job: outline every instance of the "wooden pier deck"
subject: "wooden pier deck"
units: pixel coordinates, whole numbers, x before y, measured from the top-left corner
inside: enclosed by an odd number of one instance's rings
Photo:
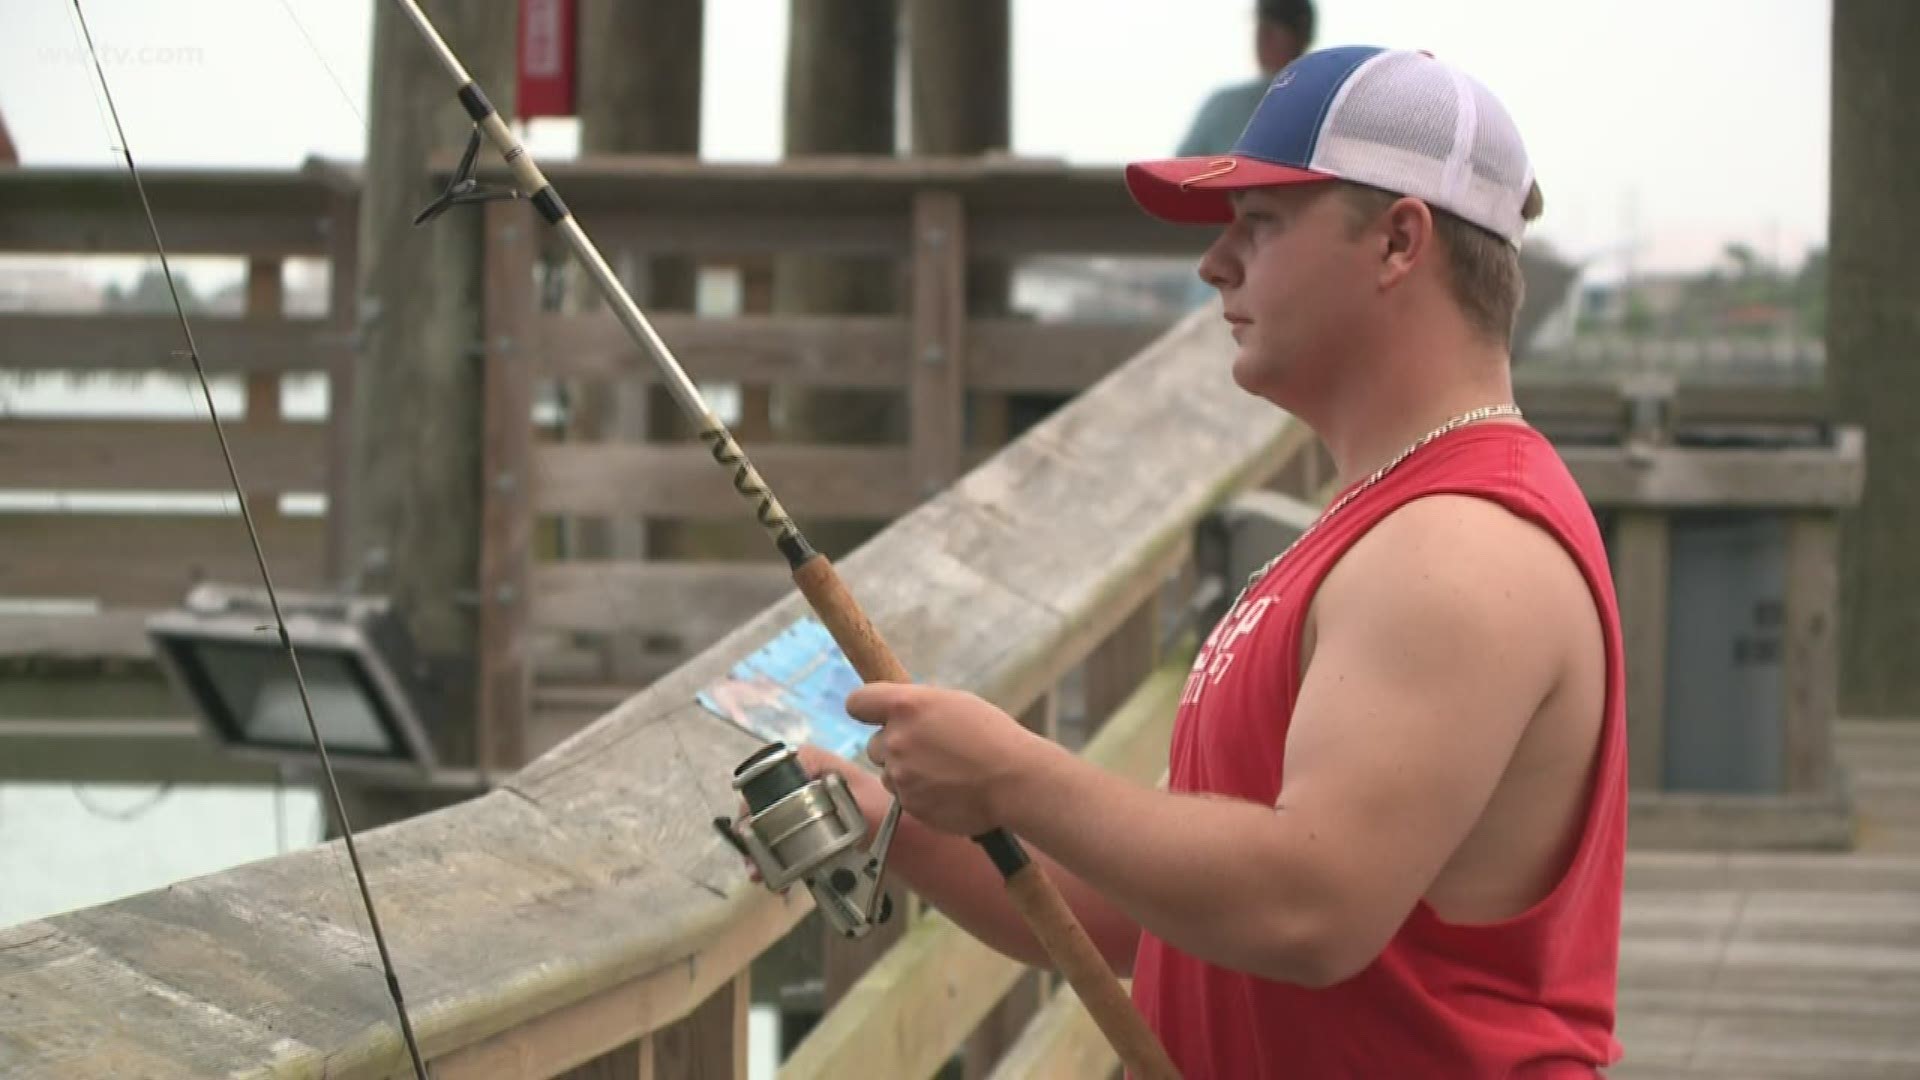
[[[1627,1056],[1609,1075],[1617,1080],[1815,1080],[1908,1080],[1920,1076],[1920,722],[1856,721],[1840,724],[1839,747],[1859,811],[1858,847],[1846,853],[1696,853],[1634,852],[1630,860],[1622,949],[1620,1036]]]

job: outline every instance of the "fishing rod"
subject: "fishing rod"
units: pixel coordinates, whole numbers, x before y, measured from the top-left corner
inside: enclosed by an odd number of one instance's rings
[[[118,149],[130,173],[183,337],[185,359],[189,360],[203,398],[270,607],[275,632],[287,656],[302,711],[325,777],[325,788],[359,892],[415,1079],[428,1080],[429,1075],[405,1004],[397,974],[379,918],[327,747],[318,727],[312,702],[272,579],[264,549],[224,428],[219,418],[206,372],[140,172],[135,161],[80,0],[72,0],[74,13],[94,68],[113,128]]]
[[[460,168],[442,199],[422,213],[422,220],[457,203],[524,195],[543,219],[559,232],[608,302],[622,326],[659,369],[671,395],[694,426],[716,464],[730,473],[733,489],[753,506],[755,517],[787,562],[794,582],[864,681],[909,683],[913,681],[826,557],[812,548],[721,420],[717,417],[527,151],[414,0],[396,0],[454,81],[458,99],[475,126]],[[1178,1075],[1164,1050],[1056,888],[1010,832],[996,829],[974,838],[1002,876],[1010,898],[1051,961],[1063,973],[1133,1077],[1172,1078]],[[482,135],[500,152],[518,186],[518,192],[484,191],[470,173]],[[761,753],[741,765],[736,785],[755,778],[750,772],[773,763]],[[889,839],[898,811],[897,800],[881,830]]]

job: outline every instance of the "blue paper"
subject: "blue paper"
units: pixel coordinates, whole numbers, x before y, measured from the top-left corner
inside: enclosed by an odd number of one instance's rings
[[[763,739],[795,745],[809,743],[853,760],[862,753],[876,727],[850,719],[844,708],[845,698],[863,683],[827,630],[816,618],[801,619],[734,666],[727,676],[697,693],[701,706]]]

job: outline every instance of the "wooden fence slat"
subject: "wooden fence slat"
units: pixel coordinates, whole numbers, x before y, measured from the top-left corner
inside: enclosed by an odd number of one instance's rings
[[[533,437],[531,421],[533,385],[526,330],[533,311],[534,293],[526,284],[533,276],[533,215],[522,205],[494,202],[487,207],[484,229],[484,357],[481,454],[482,492],[476,692],[477,758],[483,774],[524,765],[526,720],[530,709],[534,663],[530,642],[530,583],[533,519],[528,475]]]
[[[1789,517],[1784,592],[1784,641],[1785,784],[1788,792],[1820,792],[1831,787],[1835,714],[1838,708],[1837,679],[1838,592],[1837,569],[1839,525],[1834,515],[1802,512]]]
[[[1044,323],[1014,318],[975,318],[967,324],[967,384],[970,389],[1000,392],[1074,392],[1096,383],[1167,330],[1163,323],[1071,324]]]
[[[536,447],[532,456],[535,509],[562,514],[654,515],[693,519],[736,520],[749,509],[704,447],[601,444],[565,444]],[[818,517],[888,518],[906,511],[921,499],[905,469],[905,447],[858,447],[787,444],[750,448],[749,456],[788,511],[801,520]]]
[[[109,604],[166,606],[177,603],[201,579],[245,583],[258,581],[258,569],[238,513],[231,515],[178,516],[137,514],[111,515],[0,514],[0,597],[97,597]],[[270,567],[279,588],[311,588],[323,580],[324,530],[319,518],[286,517],[258,523]]]
[[[910,322],[895,316],[741,315],[722,319],[663,312],[649,318],[675,356],[697,380],[882,389],[906,387],[913,371]],[[1168,329],[1163,323],[1051,324],[1016,318],[974,318],[965,324],[964,379],[968,389],[1002,392],[1074,392],[1097,381]],[[610,314],[543,313],[535,317],[533,332],[540,373],[557,377],[659,381],[658,368],[642,356]]]
[[[961,200],[952,192],[928,191],[917,196],[914,211],[914,256],[912,276],[913,336],[909,468],[921,494],[931,495],[960,473],[964,435],[967,236]]]
[[[343,352],[340,362],[327,367],[327,427],[329,433],[327,503],[327,576],[336,581],[348,580],[348,531],[349,499],[346,488],[352,472],[353,397],[358,335],[358,200],[356,192],[335,192],[329,202],[329,216],[325,222],[329,239],[329,289],[327,321]]]
[[[1009,258],[1070,252],[1076,256],[1157,256],[1198,260],[1211,238],[1203,231],[1167,224],[1138,213],[1117,213],[1110,207],[1088,207],[1080,212],[1053,210],[1026,212],[1011,209],[983,214],[972,232],[974,249],[977,256]]]
[[[1816,387],[1752,385],[1681,385],[1675,390],[1670,413],[1672,423],[1679,426],[1705,424],[1756,424],[1803,425],[1826,419],[1830,414],[1824,391]],[[1622,421],[1624,407],[1617,377],[1578,379],[1521,365],[1514,372],[1516,400],[1536,422],[1579,421],[1614,428]]]
[[[155,209],[170,256],[198,255],[265,254],[278,256],[319,254],[326,240],[318,225],[322,215],[234,211],[217,208],[172,211],[156,203]],[[88,213],[66,212],[54,214],[7,206],[0,199],[0,251],[60,254],[152,255],[152,239],[142,215],[124,205]]]
[[[278,321],[283,308],[284,296],[281,260],[271,256],[254,256],[248,261],[245,279],[245,318],[250,322],[270,325]],[[236,427],[263,433],[272,431],[282,424],[280,373],[256,371],[246,375],[244,419]],[[250,490],[246,486],[247,471],[235,466],[241,477],[249,512],[257,523],[280,514],[278,497],[286,488],[256,483]]]
[[[692,378],[700,382],[729,381],[866,388],[895,388],[907,385],[910,327],[905,319],[891,316],[749,315],[713,318],[675,313],[650,314],[649,321]],[[571,378],[628,378],[656,383],[662,379],[657,366],[643,356],[611,314],[602,311],[589,314],[538,313],[532,323],[534,361],[541,374]]]
[[[642,212],[609,210],[592,216],[592,232],[597,243],[607,250],[631,250],[648,254],[737,255],[796,253],[843,255],[904,255],[909,245],[905,214],[856,210],[797,213],[793,207],[771,210],[721,206],[708,208],[659,209]]]
[[[1099,1028],[1070,987],[1063,985],[1053,993],[991,1074],[990,1080],[1108,1080],[1119,1071],[1119,1059]]]
[[[1840,506],[1858,499],[1864,475],[1858,442],[1850,437],[1834,448],[1720,450],[1697,448],[1655,448],[1640,454],[1617,448],[1563,447],[1558,451],[1589,500],[1600,507],[1629,505],[1643,509],[1692,506],[1776,508]]]
[[[1061,741],[1070,746],[1081,746],[1093,733],[1091,726],[1100,723],[1122,703],[1158,661],[1162,593],[1156,590],[1148,595],[1087,658],[1084,664],[1084,705],[1081,730],[1064,732]]]
[[[317,254],[325,249],[325,203],[344,181],[304,171],[251,169],[142,168],[142,180],[169,252],[176,255],[262,255]],[[0,251],[153,255],[152,240],[124,169],[49,167],[0,171]]]
[[[750,1001],[749,974],[742,972],[694,1009],[687,1017],[651,1035],[654,1075],[660,1078],[682,1078],[686,1080],[746,1080],[748,1037],[747,1020]]]
[[[683,562],[657,561],[639,562],[566,561],[541,563],[533,571],[532,621],[541,628],[592,631],[628,630],[644,634],[683,634],[703,629],[710,620],[715,637],[793,589],[789,572],[779,563]]]
[[[1627,675],[1627,712],[1630,786],[1637,791],[1656,791],[1664,787],[1664,746],[1670,552],[1669,517],[1659,513],[1633,511],[1620,513],[1614,522],[1611,559],[1622,624]]]
[[[192,376],[191,365],[177,352],[184,348],[175,315],[89,314],[9,314],[0,316],[0,366],[8,369],[85,372],[96,371],[150,371]],[[199,315],[193,319],[194,338],[209,375],[240,372],[286,372],[340,369],[351,361],[351,344],[332,322],[312,319],[254,320]]]
[[[230,482],[211,426],[205,420],[0,419],[0,488],[82,492],[189,491],[230,492]],[[275,422],[262,426],[251,422],[227,424],[225,430],[245,490],[251,493],[326,490],[328,431],[320,424]]]

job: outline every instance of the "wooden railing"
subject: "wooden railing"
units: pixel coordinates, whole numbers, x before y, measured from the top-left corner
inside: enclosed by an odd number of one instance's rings
[[[805,914],[804,894],[783,901],[745,880],[737,857],[713,837],[706,820],[733,807],[727,777],[756,741],[697,705],[693,694],[805,612],[789,594],[485,795],[441,812],[365,833],[361,845],[414,1018],[437,1077],[541,1077],[583,1066],[662,1075],[741,1075],[747,967]],[[1227,344],[1218,322],[1195,315],[955,484],[905,514],[841,564],[848,581],[916,678],[969,689],[1043,723],[1063,681],[1074,680],[1081,710],[1126,718],[1092,752],[1137,776],[1157,773],[1169,671],[1148,680],[1161,634],[1154,600],[1187,563],[1196,521],[1223,499],[1266,478],[1305,442],[1302,429],[1233,389],[1220,361]],[[405,1063],[336,848],[327,845],[0,932],[0,1068],[22,1077],[312,1072],[344,1077],[396,1075]],[[988,958],[953,1017],[922,1001],[938,1036],[916,1037],[915,1062],[955,1052],[1018,972]],[[907,939],[940,962],[961,945],[930,916]],[[844,1053],[829,1016],[805,1054]]]
[[[282,393],[289,377],[320,381],[335,406],[350,392],[356,196],[353,186],[324,174],[148,170],[146,183],[165,244],[178,265],[212,256],[244,267],[242,298],[228,309],[197,312],[193,325],[202,358],[215,380],[239,379],[242,409],[224,416],[246,492],[276,572],[287,586],[318,585],[337,567],[339,541],[328,512],[281,513],[281,494],[319,495],[337,507],[347,448],[338,424],[282,416]],[[166,418],[5,416],[0,421],[0,489],[14,492],[121,498],[227,495],[221,511],[163,503],[115,512],[109,504],[0,512],[0,600],[77,601],[66,613],[0,613],[0,653],[13,656],[144,657],[148,652],[141,626],[147,611],[176,603],[199,579],[248,580],[255,568],[205,412],[198,400],[185,414]],[[0,313],[0,370],[19,380],[61,380],[83,392],[105,381],[159,375],[190,380],[192,372],[177,320],[163,300],[135,314],[79,310]],[[135,256],[157,269],[150,237],[126,174],[109,170],[0,170],[0,255]],[[283,268],[290,257],[323,262],[330,282],[324,312],[297,316],[284,309]]]

